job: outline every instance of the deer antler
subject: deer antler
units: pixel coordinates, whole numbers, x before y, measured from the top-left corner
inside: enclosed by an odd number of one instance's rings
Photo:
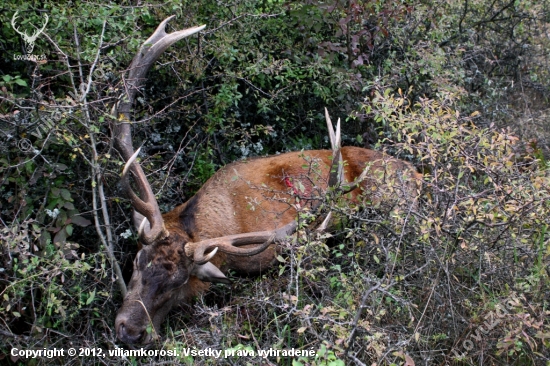
[[[340,149],[341,149],[340,119],[338,119],[336,130],[334,130],[329,114],[327,109],[325,107],[325,115],[331,146],[333,153],[333,159],[328,183],[329,187],[338,187],[343,181],[343,161]]]
[[[122,176],[122,183],[123,189],[130,199],[135,210],[145,216],[151,225],[151,231],[139,233],[145,244],[151,244],[156,240],[168,236],[157,201],[150,185],[141,167],[135,160],[140,150],[133,152],[130,122],[130,114],[136,93],[144,83],[147,72],[162,53],[171,45],[181,39],[187,37],[204,29],[204,25],[174,32],[169,34],[165,30],[166,24],[175,16],[171,16],[164,20],[157,28],[151,37],[145,41],[140,50],[133,59],[129,69],[129,73],[126,79],[125,92],[120,98],[121,102],[113,108],[113,114],[118,116],[119,123],[116,123],[114,128],[115,142],[118,150],[127,162],[124,168]],[[137,196],[131,188],[128,174],[130,170],[133,172],[136,184],[142,199]]]
[[[343,177],[343,159],[340,151],[341,145],[340,119],[339,117],[335,131],[334,129],[327,109],[325,107],[325,114],[327,126],[329,132],[329,136],[333,153],[333,159],[329,184],[330,187],[337,187],[340,189],[340,193],[344,194],[356,189],[365,178],[369,170],[368,165],[356,180],[350,184],[346,183]]]
[[[169,234],[164,225],[163,219],[154,194],[141,167],[135,161],[140,152],[141,146],[130,158],[123,169],[121,182],[124,190],[129,197],[135,210],[145,216],[151,225],[151,229],[147,232],[143,232],[144,220],[140,226],[139,234],[144,244],[151,244],[156,240],[162,239],[168,236]],[[134,164],[133,172],[137,175],[135,180],[139,190],[142,194],[143,200],[135,194],[130,185],[129,178],[129,171]]]
[[[45,18],[46,19],[44,24],[42,28],[33,35],[32,38],[35,39],[39,34],[43,32],[49,20],[49,18],[47,14],[44,14]]]
[[[27,37],[26,33],[19,31],[16,26],[15,23],[16,20],[18,15],[18,11],[16,11],[13,16],[11,22],[11,24],[14,30],[18,33],[24,37]]]
[[[266,249],[274,242],[283,240],[294,233],[297,227],[297,222],[294,221],[276,230],[239,234],[205,240],[193,243],[188,243],[185,248],[186,253],[189,257],[193,257],[195,264],[201,265],[207,262],[216,254],[217,250],[224,253],[239,256],[250,256],[258,254],[262,252]],[[241,246],[251,244],[262,244],[253,248],[239,248]],[[204,254],[210,250],[212,250],[209,254]]]

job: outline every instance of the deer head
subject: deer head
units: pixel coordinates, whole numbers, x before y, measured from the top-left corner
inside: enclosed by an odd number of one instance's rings
[[[35,33],[31,35],[27,35],[27,33],[26,32],[22,32],[16,27],[15,23],[17,18],[18,12],[16,12],[13,16],[11,22],[11,24],[14,30],[21,35],[25,44],[25,49],[28,54],[32,53],[34,46],[35,41],[39,35],[43,32],[48,22],[49,18],[47,14],[44,14],[45,18],[45,21],[43,27],[35,32]]]

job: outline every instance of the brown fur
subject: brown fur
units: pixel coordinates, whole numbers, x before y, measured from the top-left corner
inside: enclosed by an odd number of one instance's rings
[[[235,234],[277,229],[294,220],[297,212],[291,205],[297,203],[296,197],[288,194],[293,192],[306,199],[322,193],[326,189],[332,152],[327,150],[303,151],[241,161],[227,165],[210,178],[193,198],[163,216],[165,227],[171,235],[162,242],[145,247],[138,255],[128,293],[116,321],[117,333],[122,340],[128,343],[147,342],[152,338],[144,333],[150,319],[155,329],[159,329],[160,323],[171,307],[176,303],[187,300],[207,289],[209,285],[191,274],[194,264],[185,254],[184,248],[187,243]],[[405,200],[415,196],[421,177],[409,163],[389,157],[380,152],[354,147],[345,147],[340,150],[345,163],[344,172],[345,181],[352,182],[363,172],[367,164],[371,164],[368,178],[351,194],[353,201],[363,192],[373,203],[388,198],[379,195],[381,185],[395,186],[402,183],[403,190],[394,190],[398,199]],[[246,273],[258,273],[272,265],[276,256],[275,245],[261,253],[246,259],[219,253],[209,261],[224,272],[230,269]]]

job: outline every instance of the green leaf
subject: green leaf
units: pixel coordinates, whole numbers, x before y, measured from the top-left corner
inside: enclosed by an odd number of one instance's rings
[[[55,163],[57,164],[52,164],[55,168],[61,171],[63,171],[67,169],[68,168],[67,165],[60,163]]]
[[[322,344],[320,349],[317,352],[317,356],[319,357],[323,357],[325,355],[326,351],[326,346],[323,344]]]
[[[21,86],[27,86],[27,84],[25,80],[21,79],[17,78],[19,79],[15,79],[15,83]]]
[[[66,241],[67,235],[65,228],[62,228],[62,229],[58,231],[53,240],[55,244],[56,243],[62,243]]]
[[[58,188],[53,188],[52,187],[51,192],[52,197],[57,198],[59,197],[60,193],[60,189]]]
[[[32,161],[30,161],[25,164],[25,168],[27,172],[29,175],[33,173],[35,169],[34,164],[33,165]]]
[[[79,226],[84,227],[89,226],[91,223],[91,221],[81,216],[77,215],[70,217],[72,223]]]
[[[94,300],[96,292],[95,288],[92,292],[90,292],[88,297],[86,301],[86,305],[88,305]]]
[[[64,199],[68,201],[72,201],[71,195],[69,191],[66,189],[61,189],[61,197]]]

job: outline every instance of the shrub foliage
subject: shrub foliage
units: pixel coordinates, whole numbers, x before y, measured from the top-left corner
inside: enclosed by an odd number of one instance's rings
[[[1,362],[43,364],[91,363],[132,364],[175,361],[185,364],[259,364],[261,356],[214,358],[185,356],[183,350],[191,348],[241,351],[311,349],[318,353],[313,357],[271,356],[264,362],[287,365],[542,364],[550,363],[549,278],[550,260],[548,146],[548,1],[369,1],[283,2],[278,0],[217,2],[163,1],[104,3],[6,0],[0,14],[0,181],[0,358]],[[120,93],[124,72],[134,53],[162,20],[175,13],[172,30],[205,23],[207,30],[171,48],[161,57],[139,96],[134,117],[135,146],[143,145],[142,161],[164,212],[187,199],[221,166],[236,159],[293,150],[329,147],[322,108],[344,117],[343,144],[368,146],[412,162],[425,177],[417,196],[397,201],[399,184],[379,189],[383,201],[346,204],[329,192],[323,207],[336,215],[332,231],[321,235],[302,230],[297,238],[283,247],[279,266],[259,278],[237,278],[234,286],[214,286],[208,293],[170,315],[156,349],[178,349],[180,357],[41,358],[30,361],[10,356],[11,349],[90,347],[113,350],[119,345],[112,324],[121,301],[120,282],[128,279],[137,247],[128,216],[130,206],[117,189],[122,162],[112,146],[110,112]],[[45,31],[37,37],[30,60],[21,36],[12,26],[31,35],[44,23],[48,13]]]

